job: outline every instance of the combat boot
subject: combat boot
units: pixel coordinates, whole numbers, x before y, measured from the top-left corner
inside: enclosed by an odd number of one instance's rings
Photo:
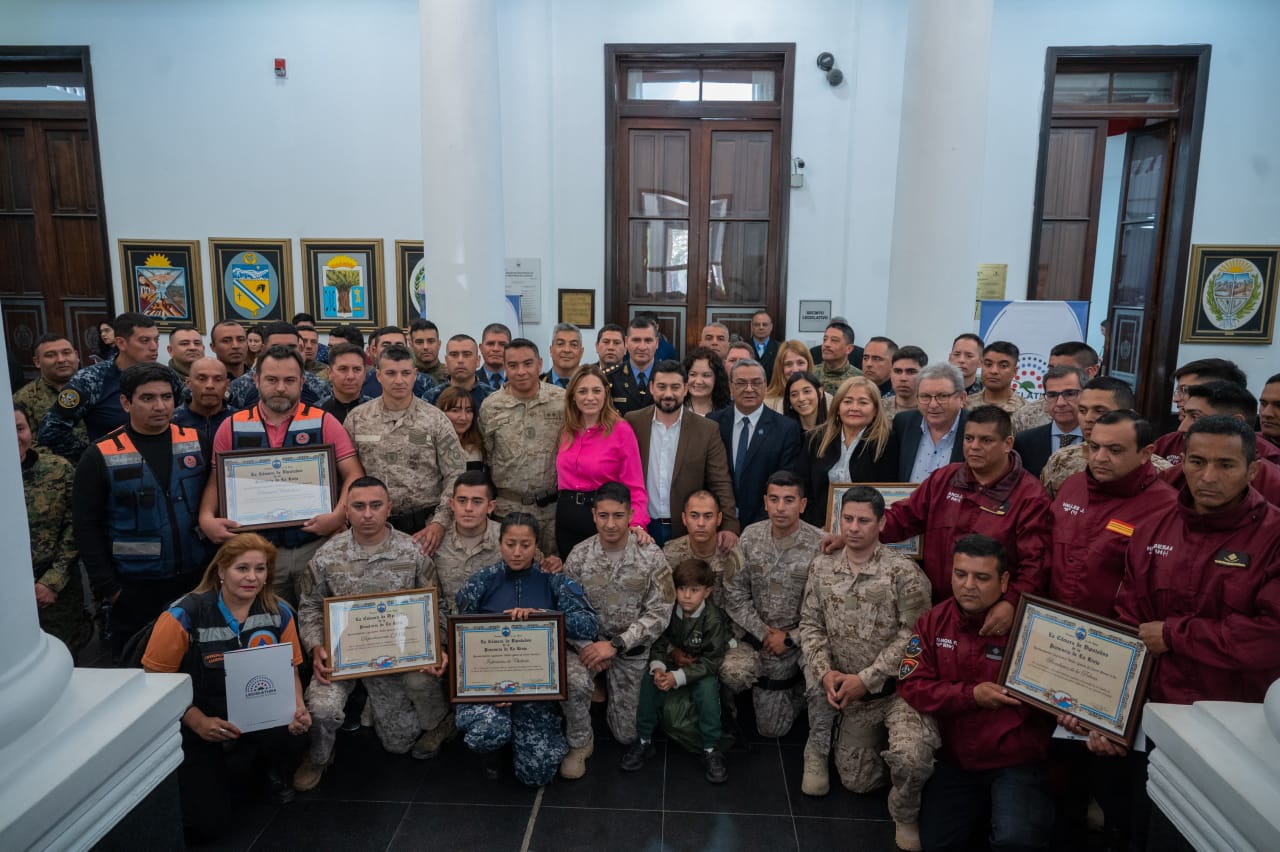
[[[830,789],[829,780],[828,755],[821,753],[807,744],[804,750],[803,771],[801,790],[805,795],[814,796],[824,796],[828,794]]]
[[[441,747],[456,736],[457,732],[454,713],[449,713],[436,727],[428,731],[423,732],[412,748],[411,754],[414,759],[425,760],[436,757]]]
[[[586,759],[593,755],[594,745],[594,737],[585,746],[570,748],[560,766],[560,777],[570,780],[578,779],[584,776],[586,771]]]
[[[293,779],[293,786],[296,791],[305,792],[312,790],[319,784],[324,772],[332,763],[332,758],[326,762],[320,763],[313,760],[308,756],[304,760],[295,773]]]
[[[919,835],[918,824],[914,822],[907,822],[895,821],[895,843],[899,849],[905,852],[921,852],[922,847]]]

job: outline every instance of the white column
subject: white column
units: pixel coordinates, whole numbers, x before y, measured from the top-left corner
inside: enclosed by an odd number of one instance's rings
[[[8,548],[0,563],[0,849],[89,849],[178,767],[182,756],[177,720],[191,700],[190,680],[186,675],[146,674],[139,670],[75,669],[64,644],[39,630],[21,470],[12,420],[0,424],[0,539]],[[0,410],[9,412],[12,400],[8,387],[0,387]],[[7,351],[0,323],[0,351]]]
[[[988,76],[993,0],[912,0],[909,13],[891,260],[887,333],[896,340],[922,345],[935,361],[944,361],[954,335],[972,327],[987,109]]]
[[[428,316],[439,325],[443,336],[466,332],[478,338],[484,324],[506,318],[504,287],[504,237],[500,111],[498,71],[499,60],[495,0],[420,0],[423,183],[425,260]]]
[[[0,382],[0,410],[6,415],[0,422],[0,493],[7,494],[3,499],[5,510],[0,512],[0,540],[9,544],[6,558],[0,561],[0,750],[20,737],[53,706],[69,681],[73,665],[70,654],[61,642],[39,630],[21,468],[14,425],[11,417],[12,397],[7,383]],[[0,351],[9,352],[0,327]]]

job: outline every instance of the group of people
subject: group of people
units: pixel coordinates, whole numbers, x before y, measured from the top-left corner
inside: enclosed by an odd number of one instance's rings
[[[500,775],[509,749],[517,778],[530,786],[583,777],[594,748],[590,709],[603,700],[610,733],[628,747],[620,769],[638,770],[652,754],[657,729],[700,756],[708,782],[726,781],[740,702],[763,736],[782,736],[807,715],[802,793],[826,795],[832,756],[842,785],[862,793],[890,784],[889,807],[901,849],[964,849],[976,831],[988,832],[993,849],[1038,849],[1083,830],[1090,796],[1101,808],[1114,848],[1139,847],[1145,822],[1145,759],[1065,716],[1056,720],[1078,740],[1053,739],[1054,717],[1023,704],[996,683],[1020,595],[1033,592],[1133,626],[1154,657],[1151,701],[1258,700],[1280,672],[1280,449],[1280,374],[1267,381],[1259,407],[1236,364],[1216,358],[1187,363],[1176,372],[1177,430],[1162,436],[1136,412],[1132,387],[1100,373],[1097,353],[1079,341],[1053,347],[1041,401],[1015,394],[1016,345],[960,334],[945,362],[931,364],[924,350],[875,336],[858,348],[848,322],[833,320],[818,347],[774,339],[772,318],[757,312],[747,341],[712,322],[683,361],[647,314],[597,331],[595,363],[586,363],[581,330],[557,324],[544,363],[540,346],[498,324],[445,339],[428,319],[363,335],[351,326],[332,330],[324,347],[309,316],[262,327],[255,357],[244,325],[221,321],[205,340],[196,328],[171,333],[167,366],[160,365],[155,321],[127,313],[112,322],[115,352],[81,371],[71,342],[51,335],[36,344],[37,378],[14,397],[41,624],[75,650],[89,638],[81,565],[112,651],[151,670],[190,673],[196,697],[183,719],[183,811],[192,832],[215,832],[233,765],[257,765],[279,801],[315,787],[332,761],[338,729],[367,721],[387,751],[427,759],[459,733],[490,776]],[[450,705],[444,683],[450,648],[430,668],[358,681],[333,679],[322,630],[326,596],[438,588],[441,614],[564,612],[567,701]],[[296,527],[245,532],[219,508],[219,465],[232,450],[332,446],[341,490],[333,510]],[[245,734],[227,721],[221,654],[239,647],[292,644],[297,712],[286,727]],[[888,506],[876,484],[918,483],[911,495]],[[893,544],[919,540],[915,559]]]

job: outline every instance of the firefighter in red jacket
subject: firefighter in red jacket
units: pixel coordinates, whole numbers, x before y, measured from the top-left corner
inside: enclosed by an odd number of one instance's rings
[[[1155,436],[1153,427],[1132,410],[1110,411],[1095,422],[1085,443],[1088,468],[1066,479],[1052,505],[1053,520],[1050,583],[1050,597],[1108,618],[1115,618],[1115,596],[1124,574],[1127,550],[1135,533],[1176,503],[1177,492],[1163,480],[1150,461]],[[1105,831],[1112,848],[1121,848],[1135,837],[1144,837],[1145,796],[1139,791],[1146,778],[1145,763],[1139,756],[1116,763],[1091,754],[1077,741],[1053,740],[1050,759],[1058,767],[1055,776],[1066,779],[1054,796],[1062,816],[1057,833],[1072,846],[1084,846],[1086,830],[1085,812],[1091,793],[1106,816]],[[1064,718],[1064,726],[1083,734],[1088,733]]]
[[[1085,446],[1090,456],[1087,470],[1067,478],[1051,506],[1053,520],[1049,580],[1050,598],[1107,617],[1114,617],[1115,594],[1124,575],[1125,555],[1137,528],[1176,502],[1177,492],[1163,481],[1150,461],[1155,436],[1152,426],[1133,411],[1123,410],[1109,412],[1097,421]]]
[[[998,850],[1047,849],[1054,818],[1054,803],[1045,782],[1044,762],[1054,719],[1020,702],[996,683],[1004,656],[1008,635],[981,636],[979,629],[991,609],[1004,600],[1011,580],[1004,547],[989,536],[972,534],[955,541],[950,581],[953,597],[935,606],[918,619],[899,672],[898,694],[912,707],[935,718],[942,739],[933,775],[924,788],[919,823],[921,843],[925,850],[966,850],[975,824],[985,817],[984,803],[990,800],[991,848]]]
[[[1117,593],[1116,608],[1120,620],[1138,626],[1141,637],[1156,659],[1147,696],[1153,701],[1183,704],[1204,700],[1261,702],[1269,685],[1280,676],[1280,513],[1249,485],[1259,466],[1252,427],[1235,417],[1211,416],[1201,418],[1188,430],[1184,470],[1186,482],[1176,505],[1144,526],[1130,543],[1125,577]]]
[[[934,472],[909,498],[889,507],[880,541],[892,544],[923,533],[925,540],[923,567],[932,585],[934,604],[944,601],[951,586],[952,546],[959,537],[973,532],[999,540],[1008,555],[1011,578],[1005,598],[990,609],[980,635],[1006,635],[1011,625],[1018,596],[1025,592],[1035,593],[1044,589],[1047,552],[1050,541],[1050,499],[1038,479],[1025,471],[1014,449],[1010,415],[995,406],[982,406],[970,412],[963,440],[964,462],[950,464]]]

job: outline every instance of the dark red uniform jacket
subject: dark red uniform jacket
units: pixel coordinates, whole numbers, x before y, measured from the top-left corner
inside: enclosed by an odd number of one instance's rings
[[[1270,462],[1260,461],[1256,475],[1250,484],[1253,489],[1257,491],[1273,506],[1280,506],[1280,467]],[[1181,489],[1185,483],[1185,477],[1182,463],[1159,473],[1160,477],[1175,489]]]
[[[1052,506],[1052,553],[1049,582],[1050,598],[1107,617],[1113,617],[1116,592],[1124,575],[1126,549],[1136,529],[1176,502],[1177,491],[1161,480],[1159,472],[1148,461],[1120,480],[1106,483],[1098,482],[1088,470],[1072,475],[1063,483]]]
[[[879,539],[886,544],[925,534],[923,568],[932,585],[934,604],[951,598],[952,549],[956,540],[969,533],[985,534],[1003,543],[1012,575],[1006,599],[1015,604],[1022,592],[1037,593],[1045,589],[1050,532],[1050,498],[1038,479],[1025,471],[1017,454],[1012,452],[1009,472],[990,487],[984,487],[975,480],[965,462],[952,463],[932,473],[908,499],[893,504],[885,514],[887,523]]]
[[[1009,635],[981,637],[978,633],[986,614],[971,618],[964,613],[952,597],[925,612],[917,621],[900,670],[897,691],[906,702],[921,713],[931,714],[938,723],[941,739],[939,757],[965,770],[973,771],[1011,767],[1044,759],[1054,724],[1053,716],[1026,705],[989,710],[980,708],[974,700],[974,687],[980,683],[997,681]]]
[[[1186,433],[1175,431],[1162,436],[1156,440],[1154,452],[1176,466],[1184,460]],[[1280,449],[1265,438],[1262,434],[1257,433],[1256,453],[1258,458],[1280,465]]]
[[[1155,659],[1149,694],[1150,700],[1188,705],[1201,700],[1261,702],[1269,685],[1280,676],[1280,511],[1251,488],[1242,504],[1228,510],[1202,515],[1195,513],[1189,492],[1183,488],[1176,504],[1137,530],[1128,551],[1125,577],[1117,593],[1116,608],[1119,619],[1133,625],[1163,620],[1163,640],[1170,650]]]

